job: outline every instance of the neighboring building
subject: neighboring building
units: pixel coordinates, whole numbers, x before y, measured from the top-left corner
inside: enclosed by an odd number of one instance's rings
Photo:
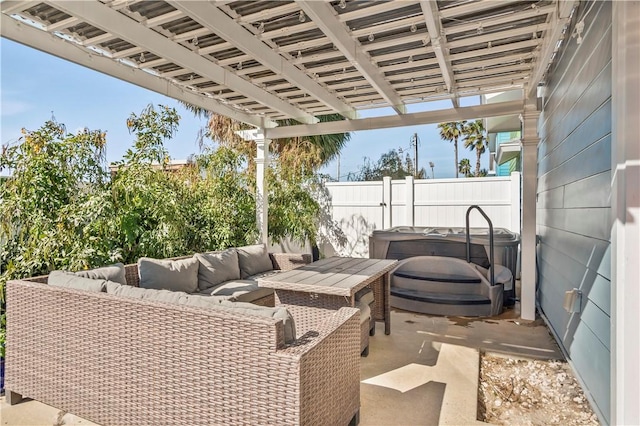
[[[509,132],[500,132],[495,134],[495,152],[492,152],[491,159],[495,161],[495,176],[508,176],[515,171],[521,171],[521,164],[520,151],[521,153],[520,131],[513,131]]]
[[[510,115],[484,119],[484,126],[487,132],[488,145],[490,154],[489,161],[489,175],[504,176],[509,176],[512,171],[521,171],[520,162],[520,154],[521,148],[519,139],[520,137],[521,123],[518,115]],[[523,94],[521,89],[511,91],[485,95],[481,96],[481,104],[487,104],[504,102],[522,99]],[[503,149],[499,149],[502,144]]]

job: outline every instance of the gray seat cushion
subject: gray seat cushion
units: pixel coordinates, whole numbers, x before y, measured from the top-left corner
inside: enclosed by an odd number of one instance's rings
[[[357,301],[363,301],[361,302],[368,305],[374,302],[374,292],[368,287],[364,287],[364,288],[358,291],[355,295],[356,302]]]
[[[199,261],[194,257],[178,260],[163,260],[143,257],[138,260],[138,271],[140,280],[139,285],[142,288],[177,291],[183,291],[187,293],[192,293],[196,291],[198,287],[198,277]]]
[[[100,279],[107,280],[125,285],[128,283],[126,281],[125,268],[124,264],[120,263],[115,263],[115,264],[93,269],[80,271],[75,272],[76,275],[86,278],[95,279]]]
[[[283,272],[285,271],[277,270],[271,270],[269,271],[263,272],[256,274],[250,276],[245,279],[250,280],[252,280],[256,281],[259,279],[275,275]]]
[[[242,280],[253,275],[272,270],[274,269],[274,267],[265,244],[259,244],[257,245],[246,246],[237,248],[238,257],[241,276]]]
[[[231,300],[242,302],[252,302],[270,295],[274,293],[272,289],[259,287],[256,281],[252,280],[231,280],[212,289],[205,290],[198,293],[202,295],[221,296],[225,297]]]
[[[93,279],[79,276],[71,272],[57,270],[51,272],[48,277],[48,284],[53,286],[83,290],[91,292],[104,292],[108,283],[112,282],[105,279]]]
[[[198,253],[193,256],[199,261],[198,278],[198,288],[200,291],[212,288],[226,281],[240,279],[240,271],[237,251],[234,249],[229,249],[218,253]]]
[[[360,311],[360,324],[370,321],[371,313],[370,305],[361,300],[356,302],[356,306]]]

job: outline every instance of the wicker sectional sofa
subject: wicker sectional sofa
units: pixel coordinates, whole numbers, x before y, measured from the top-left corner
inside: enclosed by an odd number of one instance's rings
[[[7,329],[5,387],[8,402],[12,404],[29,397],[104,425],[201,424],[333,424],[357,423],[359,410],[360,312],[353,308],[330,310],[291,306],[286,309],[295,324],[294,337],[287,336],[286,320],[276,315],[255,315],[253,309],[277,310],[282,308],[251,305],[252,309],[236,309],[231,302],[221,303],[221,307],[180,304],[56,286],[45,284],[46,277],[7,282]],[[300,264],[300,256],[270,255],[275,265],[283,268]],[[139,277],[134,264],[126,267],[127,285],[137,286]]]

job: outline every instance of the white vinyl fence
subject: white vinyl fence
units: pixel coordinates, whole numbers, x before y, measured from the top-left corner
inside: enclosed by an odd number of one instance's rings
[[[504,228],[520,233],[520,173],[512,173],[511,177],[499,177],[415,180],[412,176],[402,180],[392,180],[386,176],[383,181],[369,182],[337,182],[325,183],[329,196],[328,215],[336,223],[346,238],[341,241],[331,235],[321,245],[320,249],[327,256],[335,254],[358,257],[368,257],[368,241],[372,231],[398,226],[445,227],[464,227],[467,208],[471,205],[479,205],[487,214],[496,228]],[[488,226],[483,217],[476,210],[470,214],[470,227],[484,227]]]

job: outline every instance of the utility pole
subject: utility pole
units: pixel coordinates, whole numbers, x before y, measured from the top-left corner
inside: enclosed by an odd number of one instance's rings
[[[340,153],[338,153],[337,160],[337,172],[336,181],[340,182]]]
[[[418,169],[418,149],[419,141],[417,133],[414,133],[413,138],[412,136],[411,144],[414,148],[414,177],[417,177]]]
[[[435,166],[433,162],[431,161],[430,160],[429,165],[432,171],[432,179],[434,179],[434,166]]]

